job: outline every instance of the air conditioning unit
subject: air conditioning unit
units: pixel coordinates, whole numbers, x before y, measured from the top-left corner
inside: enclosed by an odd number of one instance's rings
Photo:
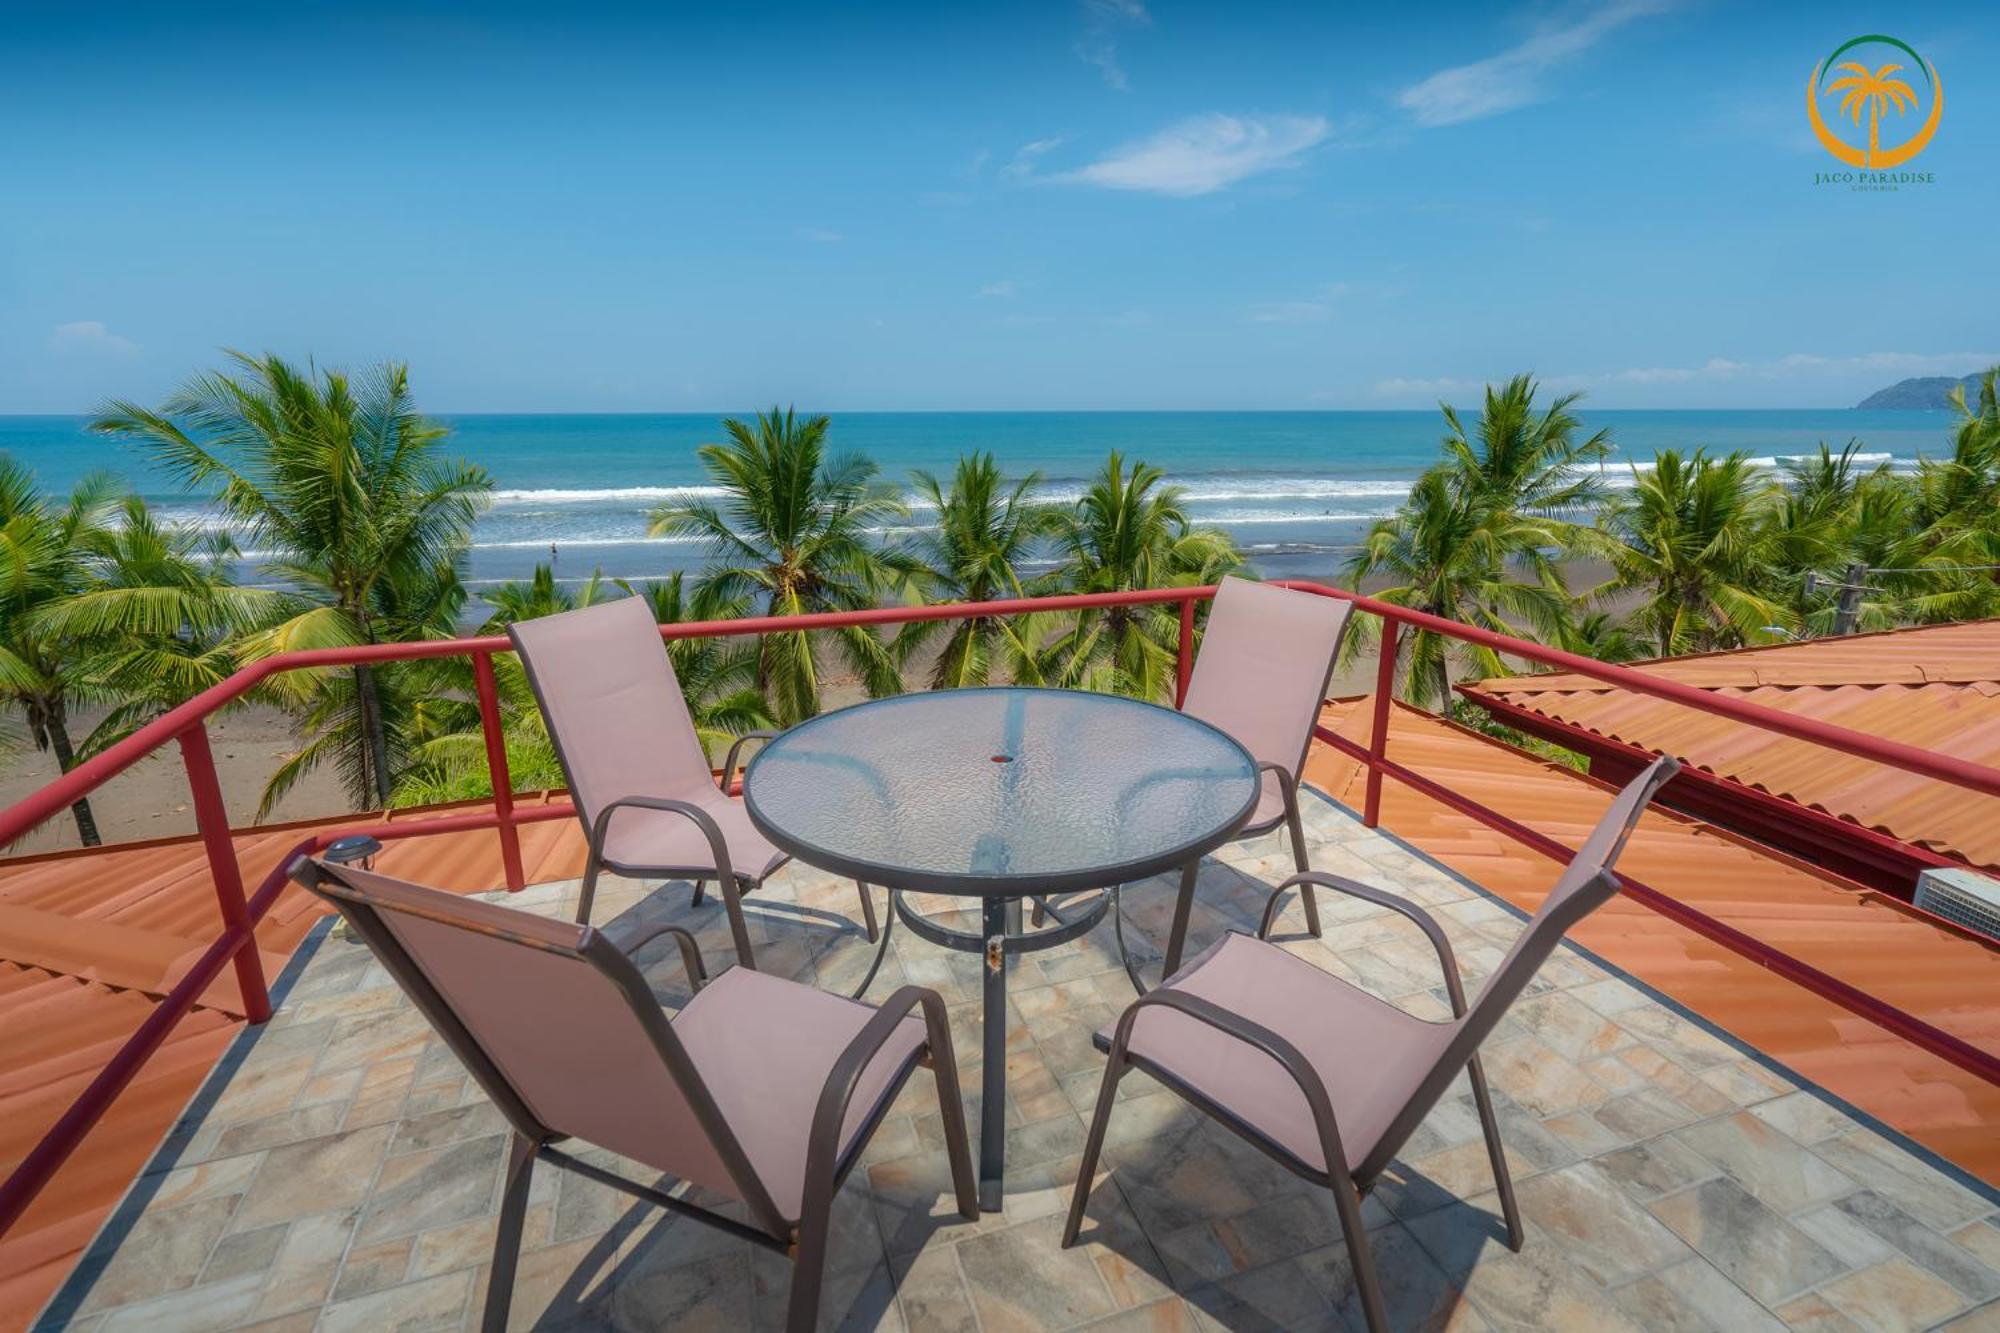
[[[1952,921],[2000,942],[2000,880],[1970,869],[1950,868],[1930,868],[1920,874],[1914,898],[1915,906]]]

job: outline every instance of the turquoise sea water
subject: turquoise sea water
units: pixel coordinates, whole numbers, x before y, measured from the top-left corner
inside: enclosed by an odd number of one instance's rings
[[[1368,520],[1394,509],[1418,471],[1436,458],[1443,425],[1437,411],[1404,412],[1030,413],[846,413],[833,416],[831,439],[836,449],[864,452],[898,483],[919,467],[946,475],[960,453],[988,448],[1015,474],[1039,471],[1052,498],[1074,494],[1113,448],[1161,467],[1186,490],[1196,518],[1228,528],[1267,576],[1331,575]],[[493,507],[479,522],[467,577],[475,584],[523,576],[554,549],[559,575],[577,579],[600,567],[609,576],[648,577],[702,563],[698,545],[645,537],[647,511],[675,492],[703,485],[694,449],[720,437],[717,415],[469,415],[450,417],[454,449],[489,469],[497,484]],[[1950,413],[1815,409],[1764,411],[1609,411],[1585,414],[1587,428],[1609,427],[1620,456],[1609,472],[1613,484],[1629,483],[1630,465],[1666,447],[1740,449],[1768,462],[1856,439],[1899,466],[1946,449]],[[114,470],[177,519],[214,522],[201,498],[180,491],[150,467],[142,448],[84,435],[81,417],[0,417],[0,448],[34,469],[45,488],[64,489],[93,468]]]

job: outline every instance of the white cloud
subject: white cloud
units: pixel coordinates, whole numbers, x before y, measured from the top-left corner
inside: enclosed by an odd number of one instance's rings
[[[1214,113],[1184,120],[1152,136],[1124,145],[1096,163],[1046,179],[1057,182],[1189,197],[1212,193],[1254,175],[1299,166],[1307,154],[1329,136],[1332,126],[1322,117],[1275,116],[1266,118],[1238,117]]]
[[[1546,26],[1518,45],[1482,60],[1442,70],[1403,90],[1396,100],[1421,126],[1443,126],[1487,117],[1539,101],[1544,97],[1539,78],[1551,69],[1586,52],[1614,31],[1635,20],[1670,8],[1670,0],[1608,0],[1581,18],[1564,26]]]
[[[1013,280],[1009,279],[984,284],[976,293],[977,299],[1006,299],[1014,297],[1017,293],[1017,285]]]
[[[129,354],[139,350],[138,344],[109,330],[102,321],[85,320],[60,324],[53,329],[50,341],[57,350],[80,350]]]
[[[1078,58],[1098,69],[1106,85],[1117,91],[1126,91],[1130,82],[1118,60],[1117,38],[1126,27],[1150,25],[1151,18],[1142,0],[1081,0],[1086,26],[1074,49]]]
[[[1906,377],[1929,374],[1966,374],[2000,363],[2000,352],[1917,353],[1883,351],[1842,356],[1796,353],[1754,363],[1715,356],[1697,365],[1639,366],[1599,372],[1573,372],[1538,377],[1546,388],[1562,391],[1632,385],[1712,383],[1836,381],[1863,373]],[[1379,381],[1372,387],[1376,397],[1411,398],[1480,392],[1488,380],[1448,377],[1429,378],[1395,377]]]
[[[1011,159],[1001,170],[1002,175],[1018,179],[1028,177],[1034,173],[1036,161],[1063,144],[1067,136],[1057,135],[1029,141],[1016,150]]]
[[[795,232],[800,238],[818,244],[836,244],[842,242],[845,238],[844,234],[833,230],[816,227],[798,227]]]

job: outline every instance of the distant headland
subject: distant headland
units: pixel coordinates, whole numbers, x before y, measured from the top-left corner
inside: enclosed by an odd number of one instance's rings
[[[1948,395],[1954,388],[1963,387],[1969,396],[1975,393],[1980,376],[1973,374],[1960,379],[1947,376],[1910,377],[1872,394],[1856,405],[1859,410],[1893,409],[1942,409],[1949,406]]]

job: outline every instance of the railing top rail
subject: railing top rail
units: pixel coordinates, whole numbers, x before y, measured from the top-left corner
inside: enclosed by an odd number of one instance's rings
[[[2000,770],[1874,735],[1790,714],[1709,691],[1311,581],[1285,580],[1283,586],[1350,602],[1359,610],[1586,676],[1989,795],[2000,795]],[[145,725],[130,735],[0,813],[0,847],[9,844],[193,727],[238,701],[272,676],[284,672],[512,651],[510,641],[500,635],[296,651],[259,659]],[[664,639],[752,635],[940,620],[1191,602],[1212,597],[1215,587],[1200,586],[923,605],[892,605],[853,611],[682,623],[660,627]]]
[[[1284,581],[1284,586],[1348,601],[1357,609],[1503,652],[1510,656],[1552,666],[1740,722],[1989,795],[2000,796],[2000,769],[1928,750],[1899,741],[1744,701],[1732,696],[1484,629],[1348,591],[1306,581]]]

